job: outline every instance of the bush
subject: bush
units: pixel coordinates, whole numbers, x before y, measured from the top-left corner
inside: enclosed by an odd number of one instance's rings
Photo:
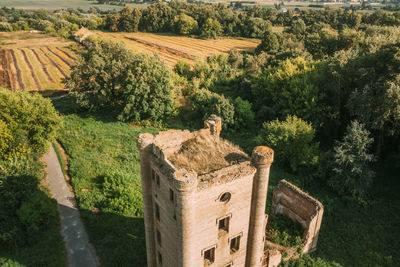
[[[208,18],[202,26],[201,29],[201,36],[208,38],[215,38],[220,35],[221,35],[222,31],[222,27],[218,20],[212,18]]]
[[[198,118],[202,118],[204,120],[208,118],[211,114],[215,114],[221,117],[224,126],[232,125],[234,122],[234,107],[232,103],[226,98],[222,95],[217,94],[205,89],[199,89],[190,99],[194,113]]]
[[[7,22],[0,22],[0,32],[9,32],[13,31],[13,28],[11,24]]]
[[[33,94],[26,92],[14,92],[4,89],[0,89],[0,120],[4,122],[2,128],[7,127],[12,136],[6,150],[3,150],[3,154],[0,154],[0,160],[10,156],[11,155],[18,156],[22,154],[26,154],[30,151],[37,153],[44,153],[48,148],[48,141],[54,138],[56,130],[60,124],[60,120],[58,115],[50,101],[37,94]]]
[[[268,226],[267,237],[271,242],[279,244],[286,247],[297,247],[301,245],[302,241],[302,237],[304,230],[301,225],[297,221],[293,221],[289,218],[279,214],[270,217],[268,221]]]
[[[250,127],[253,124],[254,120],[254,113],[252,110],[252,105],[246,100],[241,99],[243,98],[237,97],[233,102],[235,114],[234,119],[234,123],[236,128],[246,127]]]
[[[162,121],[171,114],[173,108],[172,103],[170,79],[170,73],[166,66],[161,62],[159,58],[143,54],[134,53],[128,49],[121,43],[101,39],[94,42],[92,46],[82,54],[76,65],[72,67],[71,77],[67,79],[66,84],[76,98],[79,105],[92,110],[110,109],[116,112],[119,120],[126,121],[143,121],[147,120],[158,121]]]
[[[174,68],[174,72],[181,76],[185,77],[189,79],[190,77],[191,71],[191,67],[189,63],[187,61],[183,60],[179,60],[175,65]]]
[[[286,165],[289,165],[291,170],[295,172],[299,171],[301,167],[308,167],[316,164],[318,160],[318,150],[319,144],[314,142],[313,142],[315,131],[310,123],[308,123],[295,116],[288,115],[285,121],[281,121],[277,120],[264,123],[260,134],[257,139],[260,144],[271,146],[275,151],[276,162]]]
[[[131,178],[130,180],[127,173],[113,173],[105,177],[103,184],[103,193],[106,199],[106,208],[123,214],[139,216],[143,216],[142,201],[141,192],[135,191],[132,187]]]
[[[371,184],[375,174],[368,165],[374,161],[374,156],[368,153],[368,147],[373,143],[373,138],[369,137],[369,132],[365,129],[363,124],[353,121],[347,128],[346,134],[341,142],[337,142],[334,148],[335,153],[334,158],[333,176],[329,181],[329,183],[335,191],[341,194],[350,194],[354,196],[364,196]]]

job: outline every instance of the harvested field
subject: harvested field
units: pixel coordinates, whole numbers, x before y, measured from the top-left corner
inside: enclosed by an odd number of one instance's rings
[[[175,66],[176,62],[182,59],[187,61],[192,64],[197,59],[205,58],[215,54],[228,53],[231,49],[244,50],[253,50],[261,41],[256,39],[236,38],[222,38],[213,40],[211,39],[200,39],[162,34],[144,33],[139,32],[135,33],[113,33],[96,31],[95,33],[99,36],[121,42],[125,43],[127,47],[133,50],[150,54],[158,54],[165,62],[169,67]]]
[[[51,37],[44,34],[24,32],[15,32],[11,33],[0,33],[0,86],[9,88],[14,91],[40,91],[48,95],[53,92],[65,90],[62,79],[70,74],[70,66],[74,64],[75,56],[73,52],[66,47],[70,42],[60,38]]]

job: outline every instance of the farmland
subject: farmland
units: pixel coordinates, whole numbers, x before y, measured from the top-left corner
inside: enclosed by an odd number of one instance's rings
[[[97,7],[104,10],[121,9],[121,7],[112,5],[101,5],[97,4],[97,1],[79,0],[0,0],[0,7],[5,6],[11,8],[11,7],[16,8],[32,10],[43,8],[48,9],[72,8],[79,8],[88,9],[93,7]]]
[[[1,59],[0,70],[0,86],[7,87],[14,91],[42,91],[45,95],[55,91],[64,90],[62,79],[68,76],[70,71],[70,66],[74,63],[75,57],[74,53],[66,47],[71,43],[61,38],[52,37],[39,33],[16,32],[12,33],[0,33],[0,55]]]
[[[163,59],[168,66],[171,67],[175,65],[178,60],[185,60],[193,64],[196,59],[206,58],[207,57],[216,54],[226,53],[233,49],[242,50],[254,50],[260,42],[258,39],[234,38],[206,39],[200,39],[164,34],[142,33],[144,32],[130,33],[113,33],[96,31],[96,34],[101,37],[125,43],[126,46],[134,51],[152,54],[156,53]]]

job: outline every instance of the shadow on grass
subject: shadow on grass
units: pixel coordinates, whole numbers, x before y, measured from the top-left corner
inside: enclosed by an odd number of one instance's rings
[[[110,213],[101,213],[97,214],[91,211],[85,210],[80,210],[80,213],[85,225],[86,230],[90,238],[90,241],[94,247],[99,258],[102,266],[129,266],[146,267],[146,261],[145,234],[144,227],[144,222],[143,218],[138,218],[126,217],[118,214]]]

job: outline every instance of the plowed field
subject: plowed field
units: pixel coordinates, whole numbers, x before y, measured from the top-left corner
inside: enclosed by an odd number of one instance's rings
[[[96,31],[95,33],[102,37],[125,43],[127,47],[133,50],[150,54],[158,54],[165,62],[170,67],[174,66],[178,60],[184,59],[190,63],[192,63],[198,58],[205,58],[215,54],[228,53],[230,49],[245,50],[252,50],[257,47],[260,42],[261,41],[256,39],[236,38],[205,39],[201,39],[186,37],[161,34],[143,33],[108,33]]]
[[[20,32],[16,33],[0,33],[0,86],[9,88],[14,91],[47,91],[48,93],[56,91],[64,90],[62,79],[70,74],[70,66],[74,64],[75,56],[72,51],[66,47],[70,42],[60,38],[51,37],[43,34],[37,33]]]

